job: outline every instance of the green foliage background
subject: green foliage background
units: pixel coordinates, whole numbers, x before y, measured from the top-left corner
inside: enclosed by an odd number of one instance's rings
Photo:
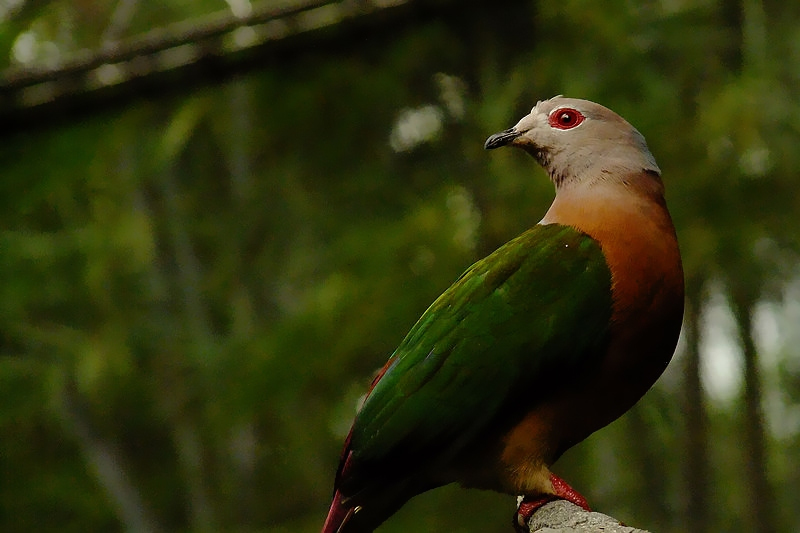
[[[799,529],[800,357],[796,324],[800,314],[797,265],[800,147],[800,4],[770,0],[605,2],[569,0],[454,4],[452,15],[365,34],[365,39],[289,53],[246,75],[209,87],[195,88],[2,138],[0,151],[0,528],[4,531],[317,531],[324,519],[341,443],[367,383],[422,311],[468,264],[538,221],[553,195],[545,175],[524,153],[483,151],[484,138],[513,124],[538,100],[560,94],[597,100],[628,118],[646,137],[661,167],[682,246],[699,344],[684,343],[666,376],[633,411],[566,455],[557,468],[598,510],[652,531],[762,531]],[[0,24],[0,66],[11,66],[20,34],[28,32],[64,53],[98,46],[115,4],[31,0]],[[384,526],[383,531],[509,531],[514,498],[449,487],[418,497]],[[713,356],[723,350],[736,362],[729,395],[706,395],[706,419],[700,426],[689,424],[685,364],[692,346],[701,348],[704,383],[714,382]],[[213,2],[140,2],[127,30],[131,34],[226,7]],[[748,409],[763,420],[764,460],[747,455],[754,427]],[[698,434],[707,441],[703,472],[687,472],[687,458],[697,450]],[[753,491],[751,471],[767,473],[768,491]],[[690,504],[700,489],[708,503],[698,519]],[[748,375],[762,386],[754,398],[745,394]],[[758,358],[754,369],[743,363],[749,342]],[[47,46],[35,48],[33,62],[47,60]]]

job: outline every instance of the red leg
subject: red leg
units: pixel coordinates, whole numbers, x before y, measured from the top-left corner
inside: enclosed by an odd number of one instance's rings
[[[545,495],[534,498],[523,497],[518,506],[514,519],[514,526],[517,531],[527,533],[529,530],[527,525],[534,512],[546,504],[557,499],[564,499],[588,511],[591,510],[585,498],[561,478],[551,473],[550,480],[554,489],[554,494],[550,495]]]
[[[591,511],[591,510],[586,499],[566,482],[561,478],[551,473],[550,480],[554,488],[556,498],[563,499],[568,501],[582,508],[587,511]]]

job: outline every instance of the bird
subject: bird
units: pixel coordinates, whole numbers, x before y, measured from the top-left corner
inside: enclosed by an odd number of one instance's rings
[[[538,223],[467,269],[420,317],[374,379],[347,435],[335,477],[333,499],[321,533],[365,533],[373,531],[415,495],[450,483],[522,496],[513,524],[522,531],[535,510],[553,499],[564,498],[588,510],[587,500],[549,468],[568,449],[624,414],[649,390],[669,364],[676,346],[683,318],[684,282],[678,239],[665,199],[661,172],[641,133],[615,112],[592,101],[558,96],[538,102],[515,126],[488,137],[484,148],[517,147],[530,154],[547,172],[556,190],[552,204]]]

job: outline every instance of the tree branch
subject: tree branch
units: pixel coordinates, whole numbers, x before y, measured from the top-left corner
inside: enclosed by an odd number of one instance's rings
[[[135,98],[159,96],[170,90],[186,90],[186,80],[203,81],[225,78],[233,73],[264,66],[271,59],[285,60],[289,51],[313,44],[315,51],[321,49],[320,40],[329,38],[342,43],[349,37],[355,39],[357,30],[372,31],[424,13],[440,15],[455,4],[455,0],[289,0],[278,5],[267,1],[245,17],[232,16],[228,10],[154,29],[145,34],[119,42],[108,41],[98,50],[80,52],[54,68],[37,66],[11,67],[0,73],[0,121],[3,125],[2,134],[17,131],[42,121],[52,123],[53,117],[77,111],[96,111],[104,104]],[[358,46],[364,46],[362,34]],[[458,3],[463,8],[467,2]]]
[[[557,500],[543,506],[533,514],[529,522],[529,533],[648,533],[647,531],[623,525],[617,520],[609,516],[595,512],[588,512],[573,504],[564,500]]]
[[[155,532],[160,530],[157,520],[140,492],[133,483],[129,467],[122,452],[111,440],[104,437],[94,428],[89,415],[81,401],[74,380],[70,377],[63,388],[58,414],[65,428],[74,436],[87,464],[94,474],[100,486],[104,489],[116,511],[117,515],[125,530],[132,532]]]

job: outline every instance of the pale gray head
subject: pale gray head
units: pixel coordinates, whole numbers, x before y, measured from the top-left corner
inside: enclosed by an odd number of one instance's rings
[[[527,116],[523,117],[514,127],[491,136],[486,142],[485,149],[491,149],[506,145],[517,146],[532,154],[548,172],[557,188],[580,182],[614,179],[629,179],[636,175],[648,175],[659,179],[660,170],[643,137],[634,127],[614,112],[594,102],[558,96],[551,99],[538,102]]]

